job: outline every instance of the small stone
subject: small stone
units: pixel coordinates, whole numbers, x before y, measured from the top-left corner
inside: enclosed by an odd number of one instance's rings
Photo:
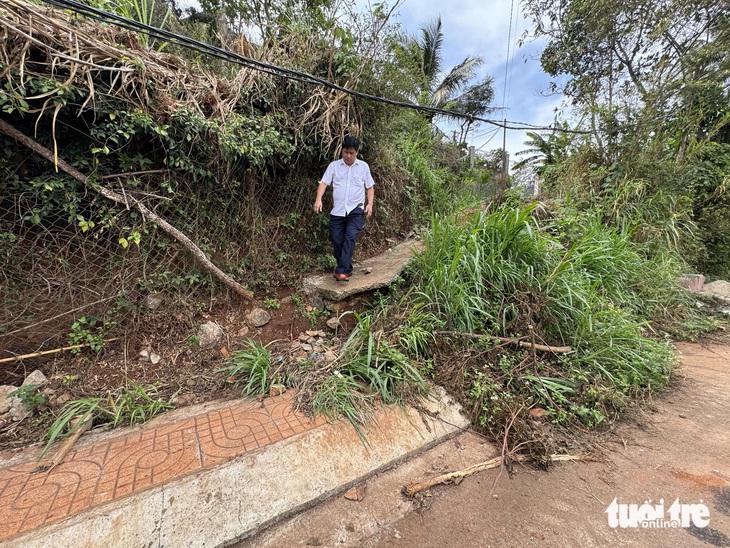
[[[220,352],[223,358],[227,358],[230,357],[231,354],[227,347],[221,347],[220,350]]]
[[[307,546],[321,546],[322,544],[321,540],[320,539],[315,537],[312,537],[307,540]]]
[[[251,313],[247,315],[247,321],[255,327],[261,327],[267,324],[271,321],[271,317],[269,313],[265,310],[261,308],[255,308]]]
[[[326,363],[330,363],[336,360],[337,356],[334,352],[330,351],[326,351],[324,354],[324,360]]]
[[[35,370],[27,376],[22,385],[25,386],[34,385],[37,389],[42,387],[49,382],[47,378],[40,370]]]
[[[238,336],[240,337],[244,337],[248,335],[250,331],[250,328],[247,326],[245,326],[238,331]]]
[[[355,527],[353,523],[347,523],[345,526],[345,530],[348,532],[355,532]]]
[[[66,391],[57,396],[56,401],[56,405],[60,407],[61,406],[62,406],[69,401],[71,401],[72,397],[71,393]]]
[[[159,363],[161,359],[161,357],[159,354],[152,352],[149,357],[150,361],[153,365],[155,365]]]
[[[367,268],[362,268],[361,271],[364,274],[369,274],[372,272],[372,268],[370,267],[365,267]]]
[[[144,362],[149,361],[150,353],[149,349],[144,349],[139,352],[138,356],[138,360]]]
[[[686,420],[687,416],[685,414],[681,413],[679,415],[680,418],[685,418]]]
[[[305,342],[307,341],[309,337],[304,333],[303,333],[299,335],[298,338],[299,341]]]
[[[11,392],[17,390],[17,387],[10,385],[2,385],[0,388],[0,415],[6,413],[11,409],[12,405],[12,398],[8,397]]]
[[[358,501],[358,502],[363,500],[365,496],[366,488],[366,484],[362,483],[348,490],[344,495],[345,498],[349,500]]]
[[[285,386],[281,384],[273,384],[270,386],[269,395],[272,396],[278,396],[284,394],[287,390],[286,386]]]
[[[190,387],[195,386],[196,382],[193,378],[188,378],[186,381],[186,385]],[[232,383],[236,380],[234,377],[230,377],[225,381],[228,382]]]
[[[145,299],[145,304],[149,310],[155,310],[159,308],[162,303],[164,299],[164,294],[157,292],[159,293],[155,293],[148,295]]]
[[[320,331],[308,330],[304,333],[309,337],[315,337],[319,335],[320,333]]]
[[[301,345],[302,350],[306,352],[310,352],[313,350],[313,346],[311,344],[305,343]]]
[[[208,321],[200,326],[198,333],[198,343],[201,348],[209,348],[219,343],[223,335],[223,330],[221,326],[212,321]]]
[[[12,406],[10,410],[10,415],[14,421],[21,421],[32,414],[32,409],[26,405],[17,396],[12,398]]]
[[[544,417],[548,415],[548,411],[542,408],[537,407],[532,409],[529,412],[530,416],[534,418],[540,418]]]
[[[280,301],[281,304],[290,304],[294,301],[293,300],[291,296],[289,296],[282,298]]]
[[[340,323],[339,317],[334,317],[327,320],[326,324],[329,328],[334,330],[338,328],[341,324]]]

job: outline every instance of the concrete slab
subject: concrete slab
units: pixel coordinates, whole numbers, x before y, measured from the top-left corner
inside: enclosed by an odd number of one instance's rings
[[[423,244],[421,240],[413,239],[401,243],[382,254],[362,262],[355,267],[348,282],[338,282],[331,275],[307,277],[303,282],[304,291],[312,300],[315,306],[323,309],[327,304],[337,302],[356,294],[388,286],[395,282],[402,271],[413,258],[414,254],[422,250]]]
[[[439,389],[424,404],[428,414],[409,408],[383,409],[376,413],[374,425],[366,430],[366,446],[349,423],[314,423],[302,426],[303,430],[239,454],[230,451],[236,432],[245,429],[241,419],[214,443],[220,460],[213,466],[197,468],[132,494],[95,504],[59,522],[38,526],[10,538],[0,525],[4,546],[14,548],[69,547],[88,548],[122,546],[126,548],[195,546],[200,547],[224,546],[254,534],[268,526],[344,491],[373,475],[413,456],[457,434],[468,425],[457,404]],[[163,433],[180,432],[192,436],[198,422],[212,425],[212,417],[229,415],[226,407],[203,416],[185,419],[181,430],[170,424],[133,436],[137,444],[151,439],[150,453],[142,457],[139,450],[131,451],[132,442],[112,438],[109,448],[86,447],[83,451],[88,463],[93,455],[103,455],[100,469],[89,466],[76,469],[73,483],[95,485],[108,463],[134,461],[134,477],[160,456],[163,466],[154,470],[164,473],[176,459],[184,458],[195,443],[182,440],[172,452],[170,439],[160,445]],[[25,512],[25,519],[52,514],[56,505],[47,503],[48,498],[59,501],[60,475],[71,471],[56,470],[55,475],[37,475],[28,491],[16,493],[9,507],[0,509],[7,516],[15,512]],[[268,413],[276,428],[269,427],[265,418],[255,407],[246,407],[241,413],[255,415],[264,435],[270,439],[292,422],[292,412],[283,410],[290,402],[280,398]],[[202,463],[213,454],[212,445],[200,441],[198,452]],[[16,464],[15,470],[0,469],[0,479],[18,472],[23,468]],[[0,492],[0,498],[15,486],[12,478]],[[124,474],[116,480],[115,489],[123,485]]]

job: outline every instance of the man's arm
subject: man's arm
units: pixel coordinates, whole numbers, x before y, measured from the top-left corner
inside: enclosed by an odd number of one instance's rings
[[[328,185],[324,182],[320,182],[317,189],[316,197],[315,202],[313,208],[316,215],[322,211],[322,198],[326,189]]]
[[[366,216],[369,217],[372,215],[374,198],[374,186],[372,186],[366,190],[367,202],[365,209]]]

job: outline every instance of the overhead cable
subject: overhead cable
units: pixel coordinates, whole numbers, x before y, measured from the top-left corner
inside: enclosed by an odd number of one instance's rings
[[[373,95],[347,88],[310,74],[260,61],[169,31],[162,29],[87,5],[75,0],[41,0],[47,4],[72,11],[98,21],[118,26],[134,32],[139,32],[161,41],[176,45],[229,62],[234,63],[273,76],[312,85],[320,86],[363,99],[432,114],[464,119],[486,123],[500,128],[514,130],[532,130],[557,131],[576,134],[591,134],[591,131],[536,125],[505,120],[499,121],[475,116],[465,113],[399,101]]]

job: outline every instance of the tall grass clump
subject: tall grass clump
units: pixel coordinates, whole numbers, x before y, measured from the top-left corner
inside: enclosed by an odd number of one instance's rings
[[[683,291],[677,286],[674,262],[666,255],[649,255],[646,247],[632,241],[632,232],[604,226],[597,220],[568,228],[537,219],[546,215],[534,205],[516,207],[505,204],[476,214],[465,220],[435,215],[430,232],[425,237],[426,249],[414,260],[414,306],[439,318],[444,326],[433,350],[464,356],[460,369],[450,364],[447,376],[440,379],[462,391],[476,410],[478,422],[484,425],[505,418],[503,413],[537,406],[545,408],[555,423],[578,420],[593,427],[616,415],[622,406],[642,390],[661,386],[667,382],[673,361],[673,350],[655,331],[653,321],[658,317],[666,321],[683,301]],[[533,352],[506,340],[572,348],[568,353]],[[486,342],[502,339],[501,344],[489,346]]]

